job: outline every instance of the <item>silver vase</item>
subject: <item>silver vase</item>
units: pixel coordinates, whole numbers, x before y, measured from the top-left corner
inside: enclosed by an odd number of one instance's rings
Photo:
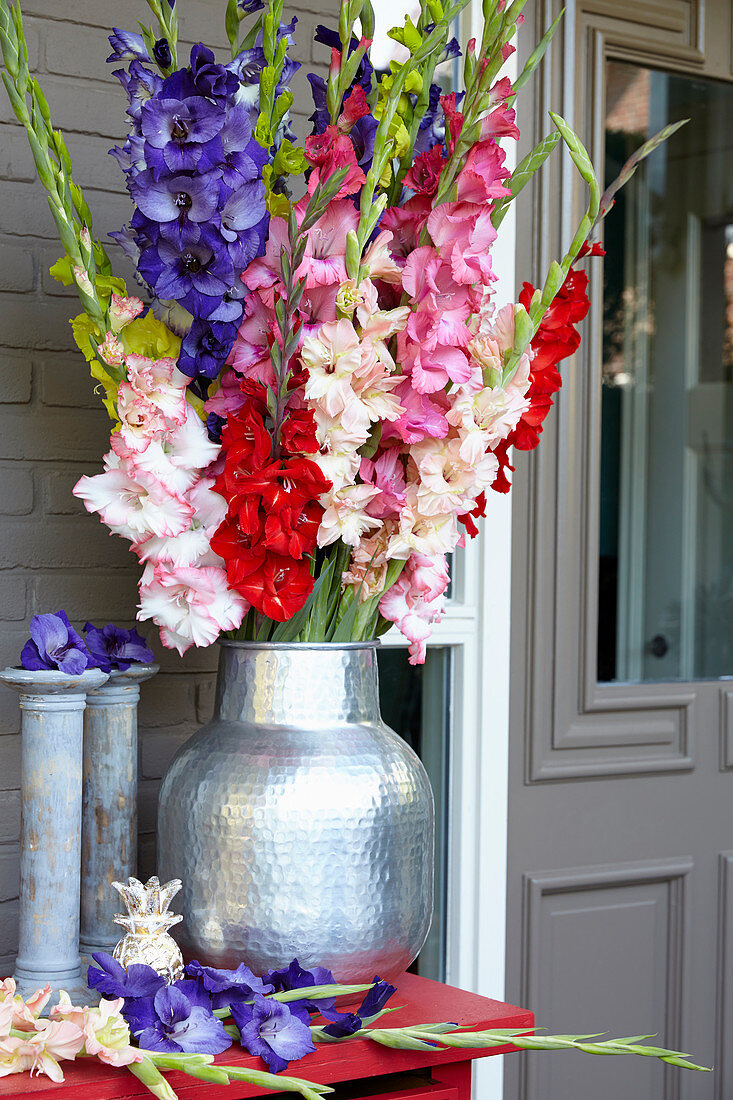
[[[379,709],[376,643],[292,645],[222,642],[214,718],[181,747],[171,764],[161,786],[158,827],[158,858],[161,879],[181,878],[184,921],[178,936],[186,956],[227,968],[244,960],[257,974],[297,958],[302,966],[324,965],[343,982],[369,982],[376,972],[389,979],[404,971],[418,953],[427,935],[432,915],[434,811],[432,791],[422,763],[402,739],[382,722]]]

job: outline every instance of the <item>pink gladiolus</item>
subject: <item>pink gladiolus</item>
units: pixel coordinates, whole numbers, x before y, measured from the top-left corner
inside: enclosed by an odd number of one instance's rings
[[[66,991],[61,991],[59,1002],[51,1011],[51,1017],[57,1020],[67,1021],[81,1031],[83,1036],[85,1053],[98,1058],[102,1062],[117,1067],[141,1062],[144,1056],[142,1051],[131,1046],[129,1028],[121,1013],[124,998],[114,1000],[102,999],[97,1007],[81,1007],[73,1006]]]
[[[148,564],[141,582],[139,620],[152,619],[161,627],[160,634],[163,644],[168,648],[175,648],[182,656],[191,645],[204,646],[212,645],[222,631],[235,629],[240,625],[249,605],[237,592],[229,589],[225,570],[218,566],[180,568],[176,569],[159,564],[154,567]]]
[[[0,1076],[30,1071],[31,1075],[44,1074],[58,1084],[65,1080],[58,1060],[74,1060],[84,1045],[84,1035],[77,1025],[69,1021],[44,1021],[39,1029],[23,1038],[7,1037],[0,1040]]]
[[[194,511],[182,497],[170,491],[158,481],[139,470],[128,471],[124,462],[117,468],[110,468],[105,473],[89,477],[85,475],[77,483],[72,492],[83,501],[89,512],[98,512],[104,523],[114,532],[133,541],[139,541],[148,535],[173,536],[188,528]]]
[[[361,458],[360,475],[364,483],[376,486],[381,492],[367,504],[367,512],[378,519],[399,513],[405,502],[405,481],[404,468],[397,448],[391,448],[382,453],[375,461],[365,458]]]
[[[409,664],[424,664],[426,653],[426,643],[432,632],[433,625],[441,619],[444,613],[443,594],[447,586],[449,577],[444,557],[431,558],[420,554],[413,554],[408,560],[404,570],[397,582],[385,593],[380,602],[380,612],[385,619],[394,623],[408,640]]]
[[[144,304],[140,299],[134,296],[125,297],[112,293],[109,311],[110,321],[113,333],[117,334],[126,325],[138,316],[144,310]]]
[[[444,409],[439,402],[444,396],[440,394],[429,397],[413,388],[410,378],[403,380],[395,390],[395,396],[406,411],[394,423],[385,425],[382,436],[383,440],[399,437],[407,444],[416,443],[427,437],[441,438],[448,434],[449,426]]]
[[[359,217],[358,212],[350,200],[341,200],[330,203],[324,214],[309,232],[304,259],[297,271],[298,278],[306,276],[306,289],[343,283],[347,277],[345,260],[346,240],[348,232],[357,228]],[[351,146],[349,138],[342,138]]]
[[[9,1005],[11,1009],[12,1027],[24,1031],[31,1031],[35,1030],[37,1020],[51,996],[51,986],[47,983],[42,989],[38,989],[32,996],[24,1000],[16,991],[16,984],[13,978],[9,977],[0,982],[0,1008],[5,1009]]]

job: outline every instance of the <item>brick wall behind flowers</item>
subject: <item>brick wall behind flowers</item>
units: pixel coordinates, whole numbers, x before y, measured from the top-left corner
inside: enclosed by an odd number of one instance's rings
[[[86,363],[74,346],[68,319],[80,311],[74,296],[51,279],[47,270],[60,253],[43,189],[37,181],[26,140],[0,86],[0,657],[1,667],[17,663],[31,615],[64,607],[77,627],[87,620],[132,625],[135,616],[137,564],[123,540],[111,535],[70,493],[79,476],[99,472],[101,457],[108,448],[109,421],[94,390]],[[106,150],[124,139],[126,98],[104,61],[109,52],[106,36],[113,25],[132,30],[149,12],[143,0],[75,0],[71,5],[52,0],[22,0],[31,70],[37,73],[49,100],[55,125],[65,131],[78,183],[84,188],[100,239],[128,219],[131,207],[116,163]],[[162,649],[148,623],[142,631],[153,646],[162,671],[143,687],[140,714],[140,873],[147,876],[155,870],[154,834],[159,781],[174,751],[211,714],[217,650],[191,650],[183,659]],[[11,971],[17,942],[20,741],[17,695],[0,685],[0,977]],[[322,21],[335,25],[336,0],[300,0],[286,6],[286,17],[298,14],[298,42],[293,55],[304,64],[294,83],[294,124],[301,136],[307,133],[310,96],[304,68],[326,73],[326,50],[312,42],[315,25]],[[180,0],[181,60],[192,42],[202,40],[225,56],[224,0]],[[116,271],[134,287],[129,267],[114,246],[110,251]]]

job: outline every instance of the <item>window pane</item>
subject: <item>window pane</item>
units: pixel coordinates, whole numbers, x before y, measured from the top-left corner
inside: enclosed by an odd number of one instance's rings
[[[733,674],[733,222],[733,85],[655,71],[611,60],[607,64],[606,146],[607,183],[616,176],[625,159],[664,124],[683,118],[692,120],[645,162],[619,196],[606,224],[602,424],[598,677],[600,681],[714,678]]]
[[[410,666],[406,649],[385,647],[378,652],[382,717],[386,723],[402,736],[421,758],[429,775],[435,798],[436,810],[435,887],[434,916],[429,936],[414,968],[422,975],[439,980],[444,980],[446,954],[445,945],[447,898],[446,886],[450,689],[450,648],[428,648],[425,665]]]

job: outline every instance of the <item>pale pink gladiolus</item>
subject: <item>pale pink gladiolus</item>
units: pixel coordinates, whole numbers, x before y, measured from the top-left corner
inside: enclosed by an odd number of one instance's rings
[[[381,230],[367,248],[362,259],[362,265],[371,278],[378,278],[390,283],[399,283],[401,279],[401,269],[392,256],[390,250],[393,234],[387,230]]]
[[[185,391],[190,379],[177,369],[176,362],[173,358],[163,358],[155,360],[140,355],[130,354],[126,358],[128,381],[135,391],[157,406],[162,414],[175,424],[184,423],[186,416],[186,408]]]
[[[125,297],[112,293],[109,311],[110,321],[113,333],[119,333],[121,329],[135,318],[143,311],[144,307],[143,301],[134,296]]]
[[[459,536],[456,513],[451,512],[426,515],[420,512],[416,484],[411,484],[407,487],[405,504],[401,510],[398,529],[390,539],[387,555],[390,559],[407,559],[414,553],[420,553],[430,557],[451,552],[455,548]]]
[[[58,1060],[74,1060],[84,1046],[84,1035],[77,1025],[69,1021],[49,1021],[43,1022],[35,1032],[27,1034],[25,1038],[8,1037],[0,1040],[0,1076],[30,1071],[31,1075],[44,1074],[58,1084],[65,1080]]]
[[[227,507],[226,500],[213,490],[214,479],[202,478],[186,493],[186,501],[194,510],[189,528],[171,537],[151,537],[132,546],[141,561],[163,562],[177,568],[199,565],[220,565],[220,560],[210,547],[210,539],[226,517]]]
[[[41,989],[36,990],[32,996],[26,999],[16,992],[16,984],[13,978],[9,977],[0,982],[0,1006],[10,1005],[12,1009],[12,1026],[17,1029],[25,1031],[31,1031],[35,1030],[37,1020],[51,996],[51,988],[48,983]]]
[[[59,1002],[51,1011],[52,1018],[70,1022],[82,1032],[84,1041],[84,1052],[107,1064],[118,1067],[140,1062],[144,1056],[140,1050],[131,1046],[129,1028],[121,1013],[124,998],[114,1000],[102,999],[97,1007],[82,1007],[74,1006],[66,992],[61,990]]]
[[[370,501],[381,491],[374,486],[358,484],[335,491],[331,491],[320,498],[322,505],[325,509],[317,535],[317,545],[322,548],[340,539],[347,545],[357,546],[365,533],[381,526],[380,521],[367,514],[366,508]]]
[[[317,402],[329,416],[336,416],[344,410],[351,397],[351,377],[361,364],[361,358],[359,338],[350,320],[342,319],[335,322],[326,322],[317,333],[305,339],[300,357],[310,373],[304,391],[306,399]]]
[[[132,541],[140,541],[150,535],[173,536],[188,528],[194,509],[180,496],[169,491],[155,479],[139,470],[129,471],[123,462],[118,468],[110,468],[103,474],[82,477],[73,488],[72,493],[83,501],[88,511],[98,513],[106,525],[114,532]]]
[[[99,345],[98,350],[100,357],[109,365],[115,367],[122,367],[125,361],[125,354],[123,345],[112,332],[107,332],[104,341]]]
[[[148,565],[141,579],[139,620],[153,619],[160,628],[161,641],[168,648],[176,648],[181,655],[192,645],[201,646],[211,645],[223,631],[238,628],[249,606],[237,592],[229,589],[225,570],[217,566],[192,567],[176,569],[159,564],[154,567]]]

